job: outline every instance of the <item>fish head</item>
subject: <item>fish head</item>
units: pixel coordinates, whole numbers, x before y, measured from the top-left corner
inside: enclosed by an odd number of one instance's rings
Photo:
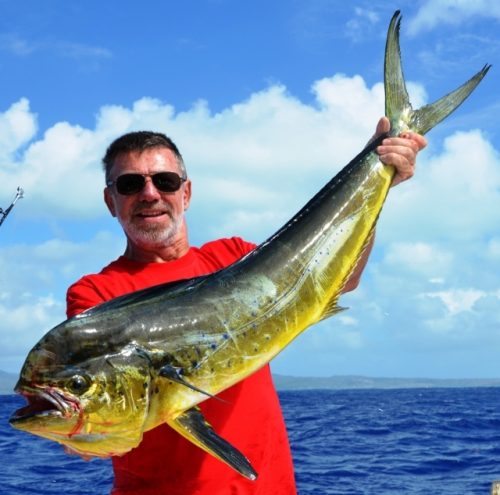
[[[140,443],[149,409],[151,381],[148,355],[132,345],[115,352],[97,355],[93,352],[76,352],[76,358],[70,359],[68,345],[59,338],[50,338],[50,331],[49,338],[42,339],[28,355],[21,371],[15,392],[27,398],[27,405],[14,412],[9,423],[14,427],[64,444],[71,451],[86,457],[107,457],[126,453]]]

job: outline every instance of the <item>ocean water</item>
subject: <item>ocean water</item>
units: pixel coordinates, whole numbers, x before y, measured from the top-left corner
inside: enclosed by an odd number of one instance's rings
[[[361,494],[424,494],[437,495],[488,494],[493,480],[500,479],[500,388],[466,388],[458,389],[349,390],[345,391],[284,391],[280,396],[290,436],[296,472],[299,495]],[[112,481],[110,460],[96,460],[87,463],[76,456],[68,456],[59,445],[13,429],[7,424],[10,413],[25,402],[20,397],[0,395],[0,493],[7,495],[35,494],[40,495],[96,495],[109,493]]]

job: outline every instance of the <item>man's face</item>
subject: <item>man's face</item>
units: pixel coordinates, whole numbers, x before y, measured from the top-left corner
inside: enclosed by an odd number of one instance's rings
[[[146,177],[145,187],[138,193],[130,195],[122,195],[118,193],[114,185],[107,187],[104,192],[105,201],[112,215],[117,217],[125,232],[129,241],[136,247],[144,249],[152,249],[166,246],[177,241],[180,236],[185,235],[185,229],[181,228],[184,221],[184,212],[188,208],[191,194],[191,184],[189,180],[183,183],[178,191],[167,193],[159,191],[154,185],[150,177]],[[169,171],[181,174],[174,154],[168,148],[152,148],[142,151],[123,153],[117,156],[110,171],[110,179],[114,181],[121,175],[130,173],[145,174],[152,174]]]

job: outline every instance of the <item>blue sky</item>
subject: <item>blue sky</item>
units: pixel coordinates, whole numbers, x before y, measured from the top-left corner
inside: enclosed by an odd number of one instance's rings
[[[500,169],[499,98],[500,6],[484,1],[379,1],[289,0],[240,2],[226,0],[122,2],[97,2],[35,1],[11,2],[0,0],[0,69],[3,81],[0,96],[0,207],[7,208],[20,185],[26,192],[0,229],[0,369],[16,372],[33,343],[64,317],[66,287],[82,275],[97,271],[124,251],[122,232],[103,207],[100,158],[111,139],[133,129],[155,129],[169,134],[179,145],[194,185],[194,198],[188,217],[191,244],[199,245],[216,237],[238,235],[259,243],[275,231],[367,143],[383,110],[382,66],[386,28],[395,9],[403,10],[401,41],[404,69],[414,107],[430,102],[460,85],[486,63],[494,64],[487,77],[459,110],[428,135],[429,146],[419,157],[416,177],[391,191],[377,231],[377,243],[359,289],[341,300],[350,310],[308,330],[272,363],[275,373],[323,376],[349,374],[414,377],[500,377],[497,354],[500,347]]]

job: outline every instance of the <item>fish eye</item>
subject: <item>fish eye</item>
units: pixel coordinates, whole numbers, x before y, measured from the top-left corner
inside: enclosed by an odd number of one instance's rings
[[[68,380],[67,384],[67,388],[73,393],[80,395],[89,389],[90,385],[90,380],[88,376],[74,375]]]

